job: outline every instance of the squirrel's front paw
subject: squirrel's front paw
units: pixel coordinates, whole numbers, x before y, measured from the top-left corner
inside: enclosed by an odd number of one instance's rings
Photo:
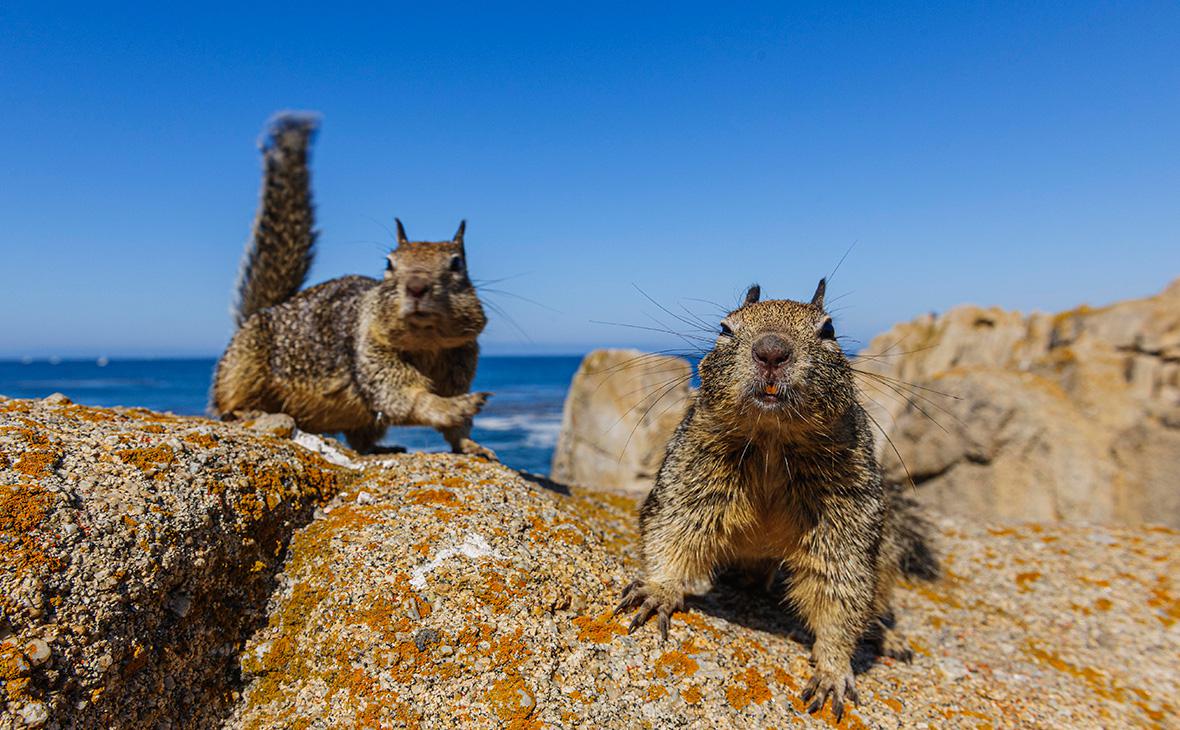
[[[492,394],[489,392],[475,392],[459,396],[455,396],[448,399],[448,402],[455,408],[453,412],[459,419],[462,422],[472,418],[478,414],[489,398]]]
[[[629,634],[641,626],[654,614],[659,613],[658,625],[662,640],[667,639],[671,616],[676,611],[683,610],[685,594],[682,590],[664,585],[637,580],[628,585],[623,591],[621,601],[614,611],[615,615],[639,606],[639,610],[628,627]]]
[[[838,722],[843,717],[845,696],[854,703],[858,702],[858,696],[855,688],[854,677],[850,666],[841,671],[826,671],[817,667],[816,672],[805,687],[801,697],[805,701],[812,700],[807,712],[814,713],[822,709],[828,697],[831,697],[832,710]]]

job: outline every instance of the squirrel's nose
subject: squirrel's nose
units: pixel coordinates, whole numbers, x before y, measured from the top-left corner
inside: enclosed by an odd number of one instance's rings
[[[768,370],[772,370],[781,366],[790,360],[792,355],[792,349],[789,343],[778,335],[768,334],[762,336],[755,341],[752,351],[754,360]]]
[[[420,299],[426,295],[430,287],[429,282],[423,279],[407,281],[406,288],[407,293],[413,298]]]

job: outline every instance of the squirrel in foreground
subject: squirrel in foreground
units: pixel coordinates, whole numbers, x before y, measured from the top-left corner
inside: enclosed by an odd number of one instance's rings
[[[851,658],[862,637],[876,642],[879,653],[908,661],[913,656],[891,622],[890,594],[901,573],[931,579],[937,576],[938,565],[928,545],[930,526],[898,487],[885,485],[875,454],[868,416],[858,401],[852,368],[836,340],[832,320],[823,307],[825,283],[822,279],[810,303],[782,300],[760,302],[760,287],[751,286],[741,307],[725,316],[715,345],[699,364],[701,387],[667,447],[664,462],[639,514],[645,575],[625,588],[616,613],[640,607],[629,628],[632,632],[655,614],[665,639],[673,612],[683,609],[686,596],[707,593],[719,568],[732,567],[786,573],[786,600],[813,633],[814,674],[802,692],[811,712],[819,711],[830,696],[835,716],[842,717],[845,699],[857,701]]]
[[[229,419],[238,411],[286,412],[305,432],[343,432],[350,446],[362,453],[371,452],[390,425],[425,425],[439,430],[455,452],[495,458],[494,454],[471,439],[472,420],[489,397],[489,393],[469,393],[479,357],[477,339],[487,320],[468,273],[464,242],[465,221],[450,242],[409,241],[399,219],[396,248],[388,255],[383,279],[345,275],[300,292],[313,258],[315,237],[307,152],[317,124],[312,117],[287,114],[272,120],[263,149],[264,174],[259,212],[241,270],[235,316],[238,329],[216,367],[212,391],[212,414]]]

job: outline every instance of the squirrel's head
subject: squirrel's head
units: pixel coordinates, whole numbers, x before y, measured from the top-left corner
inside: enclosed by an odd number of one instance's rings
[[[832,318],[824,309],[825,280],[821,280],[809,303],[787,300],[760,301],[760,286],[750,286],[742,305],[724,318],[714,347],[700,363],[701,397],[705,404],[745,420],[753,418],[799,431],[823,428],[844,413],[856,398],[850,365],[836,339]]]
[[[468,275],[464,240],[465,221],[461,222],[452,240],[438,242],[408,241],[402,222],[396,219],[397,247],[387,255],[385,275],[380,287],[387,308],[396,308],[399,336],[404,340],[418,340],[452,346],[474,340],[486,325],[486,317],[475,288]]]

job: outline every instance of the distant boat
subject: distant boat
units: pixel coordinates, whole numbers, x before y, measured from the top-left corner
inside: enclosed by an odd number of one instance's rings
[[[109,363],[109,359],[104,356],[100,356],[96,361],[96,365],[99,367],[106,367]]]

